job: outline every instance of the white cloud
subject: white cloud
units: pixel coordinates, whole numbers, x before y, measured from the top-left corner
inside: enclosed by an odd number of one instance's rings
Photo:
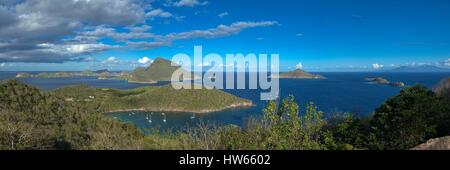
[[[214,28],[171,33],[167,35],[151,33],[151,26],[146,24],[149,19],[157,17],[171,17],[177,20],[182,20],[185,16],[177,16],[158,8],[150,8],[153,1],[131,0],[74,0],[70,1],[50,0],[20,0],[20,3],[0,3],[0,48],[9,50],[0,50],[0,62],[19,62],[60,63],[70,61],[76,61],[83,62],[86,57],[96,53],[112,49],[140,48],[149,49],[172,45],[173,41],[200,38],[215,38],[235,35],[247,28],[271,26],[278,23],[272,21],[258,22],[237,22],[230,25],[220,25]],[[206,5],[209,1],[191,0],[181,0],[174,2],[179,6],[187,6]]]
[[[164,18],[168,18],[174,16],[169,12],[165,11],[161,9],[154,9],[146,13],[146,17],[153,19],[153,18],[158,17]]]
[[[272,26],[277,24],[277,22],[273,21],[264,21],[262,22],[236,22],[230,25],[220,25],[215,28],[213,28],[205,30],[195,30],[187,32],[176,33],[172,33],[165,36],[166,39],[173,40],[179,40],[197,38],[214,38],[227,36],[236,34],[247,28],[260,27]]]
[[[118,58],[117,58],[113,56],[109,57],[105,60],[101,62],[106,64],[109,63],[118,63],[119,62]]]
[[[7,0],[15,3],[3,3],[3,0],[0,3],[0,40],[2,48],[9,49],[0,51],[0,62],[38,62],[57,63],[69,61],[76,55],[83,55],[92,51],[92,46],[88,47],[83,44],[100,44],[94,39],[80,41],[76,40],[66,42],[67,37],[76,37],[78,31],[82,31],[87,28],[103,25],[114,27],[137,25],[141,24],[145,22],[145,8],[140,1],[132,0],[73,0],[69,1],[53,0]],[[51,46],[39,46],[43,44],[51,44]],[[97,45],[98,49],[103,48]]]
[[[298,69],[302,69],[303,68],[303,64],[300,62],[295,66],[297,70]]]
[[[449,58],[446,60],[440,61],[438,64],[438,65],[446,67],[450,67],[450,58]]]
[[[138,60],[139,63],[144,64],[151,63],[154,61],[152,60],[146,56],[145,56],[139,59]]]
[[[220,25],[214,28],[203,30],[196,30],[185,32],[176,33],[172,33],[165,35],[153,35],[157,41],[130,41],[126,42],[129,47],[143,49],[149,49],[158,48],[158,47],[171,45],[175,41],[180,40],[184,40],[200,38],[210,39],[229,36],[238,34],[243,30],[248,28],[259,27],[263,27],[272,26],[278,24],[274,21],[264,21],[262,22],[236,22],[230,25]]]
[[[381,64],[375,63],[373,65],[372,63],[372,68],[375,69],[379,69],[385,67]]]
[[[222,18],[229,15],[229,13],[228,12],[224,12],[219,14],[218,13],[218,17]]]
[[[181,7],[185,6],[187,7],[191,7],[199,5],[200,6],[206,5],[210,2],[206,1],[204,1],[202,2],[198,0],[181,0],[172,4],[174,5],[172,6]]]

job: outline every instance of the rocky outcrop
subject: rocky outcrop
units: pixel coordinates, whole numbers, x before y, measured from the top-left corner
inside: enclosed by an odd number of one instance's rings
[[[444,137],[431,139],[422,144],[419,145],[411,149],[412,150],[450,150],[450,136],[446,136]]]
[[[401,87],[405,86],[405,83],[401,82],[391,82],[384,78],[380,77],[367,77],[369,78],[365,78],[365,80],[371,82],[379,84],[389,85],[394,86]]]
[[[449,99],[450,99],[450,77],[448,78],[446,78],[442,80],[434,87],[433,88],[433,92],[434,92],[439,96],[445,97]]]

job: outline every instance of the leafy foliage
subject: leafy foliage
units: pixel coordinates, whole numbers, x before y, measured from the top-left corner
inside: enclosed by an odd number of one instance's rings
[[[417,85],[412,87],[408,87],[402,90],[399,95],[393,97],[387,100],[384,104],[377,108],[373,116],[363,119],[348,115],[333,121],[329,122],[328,128],[332,129],[334,138],[339,147],[348,149],[351,148],[383,150],[390,150],[409,149],[431,138],[450,135],[450,106],[448,100],[438,96],[436,94],[422,86]]]
[[[200,112],[205,112],[219,110],[234,106],[246,105],[250,105],[252,101],[240,98],[220,90],[196,89],[185,89],[175,90],[170,85],[160,86],[148,86],[134,89],[126,90],[108,89],[110,88],[98,89],[89,87],[85,85],[79,85],[60,88],[55,91],[58,95],[63,96],[67,99],[71,99],[75,102],[81,103],[87,106],[93,107],[104,112],[109,112],[125,110],[136,110],[138,109],[150,111],[177,111]]]
[[[137,129],[134,126],[116,121],[102,115],[102,113],[87,109],[82,105],[71,102],[67,102],[62,98],[58,96],[21,83],[15,80],[10,80],[0,84],[0,149],[137,149],[142,148],[143,134]]]
[[[199,127],[188,129],[187,131],[174,133],[170,132],[166,132],[161,135],[152,134],[147,137],[148,143],[148,147],[154,149],[212,149],[232,149],[236,150],[249,149],[267,149],[276,150],[299,149],[303,150],[320,149],[332,149],[336,148],[331,133],[322,128],[325,123],[322,112],[318,111],[316,107],[311,103],[307,105],[307,109],[303,116],[299,116],[299,106],[295,103],[293,95],[281,101],[281,105],[275,101],[271,101],[264,110],[264,120],[251,119],[246,128],[242,129],[236,126],[231,125],[222,127],[218,127],[207,125],[200,125]]]
[[[52,92],[46,92],[13,80],[0,83],[0,149],[193,149],[204,150],[225,149],[244,150],[248,149],[257,150],[266,149],[279,150],[354,149],[409,149],[431,138],[450,135],[450,109],[449,100],[442,95],[436,94],[420,85],[405,88],[396,96],[389,99],[375,111],[372,116],[365,118],[356,117],[350,114],[330,118],[325,120],[321,111],[312,103],[306,105],[302,114],[294,97],[290,96],[280,101],[270,101],[263,110],[263,119],[250,119],[244,128],[232,125],[219,127],[211,124],[201,124],[197,127],[175,132],[171,131],[161,132],[157,130],[149,133],[145,136],[132,125],[116,121],[103,114],[105,110],[116,108],[124,108],[154,102],[151,106],[172,107],[163,103],[177,103],[176,107],[185,108],[182,106],[205,107],[201,104],[213,105],[207,102],[216,100],[220,92],[185,91],[174,93],[168,86],[156,87],[146,87],[128,90],[102,89],[91,88],[85,85],[62,88]],[[197,99],[211,99],[199,104],[185,103],[177,100],[187,96]],[[237,98],[229,97],[233,101]],[[144,103],[138,102],[142,99]]]

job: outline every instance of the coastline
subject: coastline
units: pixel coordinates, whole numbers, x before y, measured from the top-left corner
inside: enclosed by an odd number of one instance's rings
[[[104,112],[107,114],[109,113],[128,112],[168,112],[179,113],[183,112],[194,113],[204,114],[216,112],[225,110],[229,109],[238,108],[244,108],[256,106],[251,101],[247,101],[245,102],[239,103],[230,105],[225,107],[214,109],[191,110],[189,109],[177,109],[157,108],[146,108],[140,107],[142,108],[126,109],[118,109]]]

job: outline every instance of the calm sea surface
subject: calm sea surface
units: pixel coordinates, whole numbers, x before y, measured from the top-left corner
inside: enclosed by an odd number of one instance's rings
[[[319,108],[327,114],[331,114],[347,112],[351,112],[362,116],[371,114],[375,108],[382,104],[386,99],[397,94],[403,88],[369,83],[364,80],[365,77],[383,77],[391,81],[400,81],[404,82],[408,85],[421,84],[431,88],[442,79],[450,76],[450,73],[365,73],[320,73],[328,79],[320,80],[281,79],[280,84],[281,96],[284,97],[293,94],[302,108],[309,102],[314,102]],[[261,116],[261,111],[267,102],[259,100],[261,91],[257,90],[223,90],[240,97],[252,100],[256,105],[255,107],[240,109],[233,109],[207,114],[179,113],[148,113],[144,112],[126,113],[115,113],[107,114],[115,118],[132,123],[140,128],[145,129],[152,127],[158,127],[164,129],[178,129],[189,126],[195,126],[199,121],[203,122],[216,123],[221,125],[228,124],[234,124],[242,126],[248,118]],[[69,78],[19,78],[20,81],[37,87],[41,89],[49,90],[68,85],[85,84],[95,87],[102,88],[108,88],[127,89],[145,86],[144,84],[135,84],[120,80],[99,80],[95,77],[73,77]],[[0,80],[14,78],[17,72],[0,72]]]

